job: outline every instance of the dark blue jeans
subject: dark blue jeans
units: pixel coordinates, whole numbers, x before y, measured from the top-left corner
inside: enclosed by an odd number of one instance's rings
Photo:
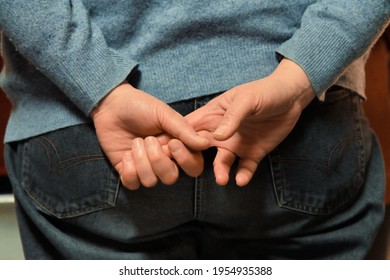
[[[369,250],[383,216],[384,171],[381,151],[362,111],[360,98],[349,91],[339,90],[329,94],[324,104],[314,100],[304,111],[295,129],[278,147],[263,160],[250,184],[242,188],[235,185],[233,180],[224,188],[215,184],[212,165],[216,150],[212,148],[204,152],[205,172],[197,178],[191,178],[182,173],[177,183],[172,186],[159,185],[153,188],[141,188],[135,192],[123,188],[117,175],[100,148],[92,124],[85,124],[66,128],[16,143],[9,143],[6,148],[7,168],[13,185],[24,252],[27,259],[257,259],[363,259]],[[211,97],[206,97],[172,104],[175,109],[184,115],[205,104]]]

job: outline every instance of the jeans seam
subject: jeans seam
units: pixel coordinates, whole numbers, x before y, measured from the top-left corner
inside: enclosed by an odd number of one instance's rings
[[[200,176],[195,177],[194,197],[194,218],[195,220],[199,219],[201,214],[202,208],[202,180],[202,175],[198,175]],[[203,105],[196,99],[194,99],[194,105],[193,109],[194,111]]]
[[[202,188],[201,179],[200,177],[196,177],[195,179],[194,198],[194,218],[195,220],[199,219],[199,218],[201,211],[202,205],[201,207],[202,198],[202,194],[201,190]]]

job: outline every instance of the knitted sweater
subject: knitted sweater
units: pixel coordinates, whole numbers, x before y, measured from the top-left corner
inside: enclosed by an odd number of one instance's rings
[[[389,20],[390,0],[260,0],[256,1],[228,0],[205,1],[201,0],[164,1],[128,0],[0,0],[0,27],[2,31],[2,52],[5,62],[1,75],[0,84],[13,104],[12,111],[5,137],[6,142],[19,140],[61,128],[90,121],[89,113],[108,92],[127,78],[136,87],[168,103],[223,91],[237,85],[267,76],[277,67],[280,57],[287,57],[301,66],[308,76],[319,98],[323,98],[323,94],[331,85],[336,84],[350,89],[364,96],[364,66],[366,54]]]

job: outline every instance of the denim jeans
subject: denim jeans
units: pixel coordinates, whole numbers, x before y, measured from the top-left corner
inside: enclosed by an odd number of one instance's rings
[[[298,123],[290,135],[261,162],[250,184],[245,187],[237,187],[232,179],[225,187],[216,186],[212,166],[216,151],[213,147],[204,152],[205,168],[201,176],[192,179],[181,172],[178,182],[171,186],[162,185],[131,191],[122,186],[118,176],[100,148],[92,123],[69,127],[6,146],[7,167],[14,190],[20,231],[26,259],[363,259],[369,250],[383,217],[384,170],[380,147],[362,111],[360,98],[351,92],[341,89],[328,94],[325,102],[314,101],[304,110]],[[172,107],[184,115],[205,104],[211,97],[174,103]]]

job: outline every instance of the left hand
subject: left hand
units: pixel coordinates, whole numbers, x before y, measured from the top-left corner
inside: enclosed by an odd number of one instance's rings
[[[156,160],[155,155],[159,155],[161,151],[150,141],[146,142],[151,148],[146,150],[143,138],[150,136],[158,137],[161,144],[168,143],[165,136],[176,138],[189,147],[200,151],[209,147],[209,141],[199,136],[185,119],[181,115],[166,104],[149,94],[133,87],[127,83],[123,83],[112,90],[98,105],[91,113],[96,130],[96,135],[105,154],[119,174],[123,185],[130,189],[137,189],[141,184],[147,187],[155,186],[159,180],[166,184],[171,184],[178,179],[177,167],[170,159],[164,158]],[[150,163],[144,159],[148,157],[154,161],[154,165],[164,168],[155,171]]]
[[[196,151],[188,149],[179,139],[173,139],[168,135],[161,135],[156,137],[150,136],[143,138],[139,137],[133,140],[132,149],[126,153],[122,161],[123,173],[127,176],[129,189],[134,190],[138,189],[141,184],[145,186],[144,182],[153,181],[153,187],[159,180],[166,185],[170,185],[174,183],[178,180],[179,176],[178,165],[188,175],[192,177],[199,176],[203,171],[203,157],[201,151]]]

